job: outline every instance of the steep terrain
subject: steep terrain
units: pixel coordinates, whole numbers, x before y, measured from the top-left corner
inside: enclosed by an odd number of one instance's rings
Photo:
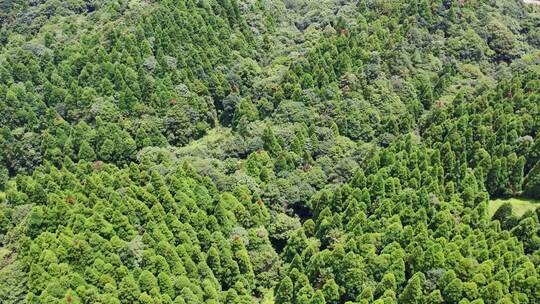
[[[540,209],[532,205],[512,207],[512,200],[540,200],[540,7],[517,0],[356,1],[338,0],[210,0],[110,1],[0,0],[0,303],[422,303],[540,303]]]

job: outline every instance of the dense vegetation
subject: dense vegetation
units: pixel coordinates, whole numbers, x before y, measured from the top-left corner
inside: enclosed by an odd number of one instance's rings
[[[37,1],[0,0],[0,303],[295,303],[299,304],[376,303],[540,303],[540,208],[516,213],[508,202],[491,214],[489,200],[515,198],[540,200],[540,7],[517,0],[400,0],[396,1],[298,0],[103,0]]]

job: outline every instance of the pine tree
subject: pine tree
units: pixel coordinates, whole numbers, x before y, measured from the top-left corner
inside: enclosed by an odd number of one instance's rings
[[[127,275],[129,276],[124,277],[121,281],[119,285],[119,297],[122,303],[126,304],[131,303],[136,303],[138,300],[140,292],[139,287],[137,283],[131,274]]]
[[[486,304],[492,304],[499,303],[498,301],[503,298],[504,293],[503,292],[501,283],[497,281],[494,281],[489,284],[483,288],[482,289],[482,298]]]
[[[424,303],[423,289],[425,278],[424,273],[418,272],[411,277],[402,293],[401,293],[399,298],[400,302],[409,303]]]
[[[450,303],[458,303],[462,298],[462,283],[460,279],[456,278],[455,278],[446,285],[443,290],[443,294],[446,301]]]
[[[332,303],[336,304],[339,303],[340,299],[340,294],[339,287],[334,280],[335,279],[329,279],[329,280],[325,282],[322,289],[326,303]]]
[[[326,304],[326,300],[325,300],[323,292],[321,290],[317,290],[312,298],[310,302],[310,304]]]
[[[96,159],[96,155],[93,149],[87,141],[83,140],[81,142],[78,154],[78,159],[81,160],[92,161]]]
[[[444,300],[439,289],[433,291],[427,296],[426,301],[427,304],[440,304],[444,303]]]
[[[539,199],[540,199],[540,161],[538,161],[529,172],[526,177],[524,184],[524,195],[532,198]]]
[[[160,272],[157,278],[159,287],[161,292],[162,293],[167,294],[169,297],[174,298],[175,296],[174,284],[172,279],[170,277],[166,272]]]
[[[275,298],[275,302],[278,304],[282,304],[291,303],[294,295],[293,283],[289,276],[285,276],[281,281],[278,287]]]
[[[142,292],[146,292],[150,293],[154,288],[158,288],[158,281],[154,275],[149,271],[147,270],[143,270],[145,271],[142,271],[139,277],[139,285],[141,289]]]
[[[276,136],[275,136],[271,127],[267,126],[264,131],[263,134],[262,138],[264,143],[264,148],[275,156],[279,154],[280,153],[282,148],[281,147],[278,142]]]

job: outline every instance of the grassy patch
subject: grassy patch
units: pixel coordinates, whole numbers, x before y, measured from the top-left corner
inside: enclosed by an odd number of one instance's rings
[[[509,199],[499,199],[491,201],[489,207],[489,213],[490,219],[493,215],[501,205],[508,202],[512,205],[513,214],[519,217],[523,215],[526,211],[530,210],[534,210],[540,206],[540,201],[518,198],[511,198]]]
[[[208,131],[206,135],[199,139],[191,142],[186,146],[175,149],[176,155],[181,156],[193,156],[211,158],[217,158],[221,155],[223,155],[223,147],[231,144],[232,133],[230,128],[217,127]]]

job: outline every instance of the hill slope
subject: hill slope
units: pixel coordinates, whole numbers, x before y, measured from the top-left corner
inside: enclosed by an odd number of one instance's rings
[[[0,2],[0,303],[535,303],[540,302],[540,209],[514,214],[507,204],[493,211],[492,199],[540,198],[540,8],[517,1],[348,1],[198,0],[128,1],[7,1]]]

